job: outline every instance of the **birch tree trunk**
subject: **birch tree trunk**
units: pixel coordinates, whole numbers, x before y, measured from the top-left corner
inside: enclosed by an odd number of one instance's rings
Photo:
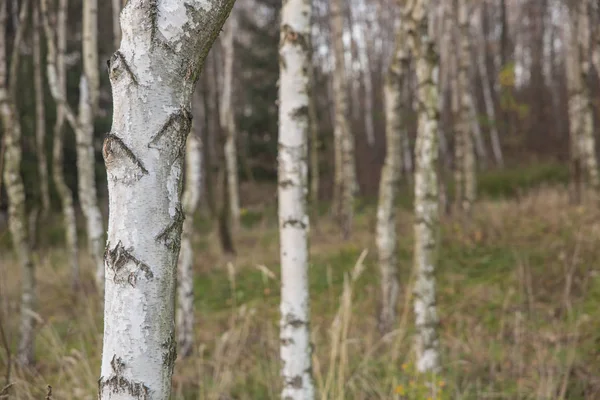
[[[334,73],[333,77],[335,114],[334,137],[335,153],[337,158],[336,167],[341,169],[342,173],[334,172],[339,178],[335,180],[338,186],[335,190],[339,197],[336,201],[336,215],[339,219],[342,234],[345,239],[349,238],[352,228],[354,197],[357,187],[355,164],[354,139],[348,121],[348,106],[346,73],[344,63],[343,24],[342,0],[331,0],[331,26],[333,49],[335,56]]]
[[[310,333],[309,325],[308,258],[308,239],[309,219],[306,208],[307,180],[307,154],[309,126],[310,122],[308,114],[310,90],[309,75],[311,36],[311,0],[288,0],[283,2],[279,52],[280,57],[279,118],[278,190],[281,270],[281,291],[280,350],[283,384],[282,399],[299,400],[314,399],[314,389],[312,377]]]
[[[486,11],[485,2],[480,6],[479,35],[477,42],[480,48],[475,52],[479,55],[476,63],[482,80],[485,107],[488,120],[488,124],[492,148],[496,164],[500,167],[504,167],[504,160],[497,126],[498,122],[496,116],[495,108],[493,98],[493,94],[486,57],[487,52],[486,39],[484,25]]]
[[[25,207],[25,192],[21,172],[22,151],[21,146],[21,125],[15,102],[16,96],[20,49],[24,34],[29,10],[29,1],[25,0],[21,5],[21,9],[19,13],[19,21],[12,48],[12,55],[8,72],[6,54],[7,46],[5,29],[0,29],[0,115],[4,130],[4,182],[8,198],[8,219],[12,242],[16,254],[21,268],[21,309],[20,334],[17,352],[17,362],[22,366],[29,366],[34,360],[34,336],[35,324],[34,311],[36,307],[35,280],[35,272],[28,235],[27,219]],[[8,14],[7,2],[3,0],[0,4],[0,27],[6,27]]]
[[[121,37],[121,31],[119,23],[119,19],[121,7],[122,0],[112,0],[112,12],[113,34],[113,38],[114,48],[117,49],[119,48]]]
[[[316,99],[315,76],[313,63],[311,56],[309,68],[310,73],[309,80],[310,81],[309,106],[308,106],[310,130],[310,174],[311,180],[310,184],[311,204],[313,208],[313,214],[316,218],[318,215],[319,198],[320,176],[319,151],[320,148],[319,131],[319,124],[317,112]]]
[[[458,0],[458,22],[459,32],[458,39],[459,43],[458,68],[459,109],[459,115],[458,130],[462,140],[463,153],[464,193],[462,204],[462,211],[469,213],[476,198],[476,170],[473,137],[470,127],[472,120],[473,101],[469,89],[469,72],[470,56],[469,41],[468,37],[469,33],[469,27],[468,12],[466,0]]]
[[[75,212],[73,202],[73,195],[64,178],[63,151],[64,124],[66,115],[64,98],[60,95],[66,93],[66,67],[65,63],[68,7],[68,0],[59,0],[57,11],[56,44],[54,40],[54,33],[50,27],[47,0],[41,0],[42,19],[46,36],[47,50],[47,71],[48,83],[56,103],[56,119],[53,134],[52,169],[52,178],[60,200],[65,232],[65,240],[72,280],[72,285],[75,289],[79,284],[79,278],[80,274],[78,256],[78,243]]]
[[[225,25],[222,40],[223,57],[224,61],[223,74],[223,89],[221,98],[220,113],[220,122],[222,130],[225,134],[225,142],[224,149],[226,170],[230,212],[231,221],[234,229],[239,228],[240,220],[240,205],[238,175],[238,167],[236,145],[236,130],[235,117],[233,109],[233,73],[234,51],[234,39],[237,29],[236,11],[232,12]]]
[[[79,123],[79,129],[75,129],[77,145],[77,159],[78,189],[81,206],[85,218],[89,250],[95,265],[97,290],[100,294],[104,294],[104,267],[103,256],[104,248],[103,244],[104,236],[102,216],[98,204],[95,177],[95,155],[93,143],[94,135],[94,117],[98,107],[99,93],[98,51],[97,38],[97,0],[86,0],[83,5],[83,37],[82,48],[84,73],[80,78]]]
[[[165,0],[158,2],[143,0],[129,0],[121,13],[122,42],[109,61],[109,75],[113,91],[114,107],[112,129],[104,141],[103,154],[107,170],[109,197],[109,224],[105,257],[106,279],[103,352],[99,394],[99,399],[169,399],[171,390],[171,378],[176,355],[175,332],[175,297],[176,269],[184,216],[181,204],[181,177],[186,140],[191,127],[190,106],[192,94],[206,56],[233,5],[233,0],[194,1]]]
[[[579,64],[581,71],[583,104],[582,115],[582,136],[581,140],[583,160],[585,165],[587,178],[591,187],[596,190],[600,190],[600,184],[594,132],[594,110],[595,106],[591,88],[592,60],[590,37],[590,27],[593,22],[592,15],[592,11],[588,1],[580,1],[578,5],[578,30],[579,44],[581,47]]]
[[[438,231],[438,194],[437,171],[438,149],[438,91],[437,87],[438,71],[438,59],[433,41],[429,34],[428,14],[430,3],[426,0],[416,0],[407,14],[406,25],[408,40],[416,62],[418,109],[418,130],[416,147],[415,194],[415,233],[414,256],[416,279],[414,290],[414,310],[416,321],[416,342],[417,368],[419,372],[437,372],[440,367],[439,342],[437,330],[439,322],[436,309],[436,295],[435,282],[436,254]]]
[[[451,105],[453,126],[454,142],[454,205],[455,211],[460,212],[465,196],[464,185],[465,179],[464,164],[465,154],[462,115],[459,80],[458,75],[458,58],[455,53],[450,55],[452,72],[450,75],[451,97]]]
[[[48,164],[46,154],[45,140],[46,134],[44,92],[44,88],[42,76],[42,67],[40,37],[41,28],[39,3],[34,2],[33,15],[33,28],[32,32],[33,58],[34,86],[36,95],[35,100],[36,128],[36,153],[38,164],[39,183],[42,205],[42,220],[44,220],[50,210],[50,201],[48,175]]]
[[[177,339],[181,356],[186,357],[192,354],[194,339],[194,303],[193,280],[193,245],[192,241],[194,229],[194,215],[197,208],[200,196],[202,159],[202,144],[197,127],[203,119],[199,118],[194,125],[194,129],[187,139],[185,161],[185,188],[182,201],[184,216],[181,244],[178,265],[178,288]],[[197,95],[194,102],[203,101]]]
[[[402,167],[402,134],[404,129],[402,125],[403,99],[403,88],[405,76],[405,65],[409,60],[404,50],[405,42],[404,32],[401,28],[396,41],[396,48],[393,59],[385,79],[384,89],[386,132],[387,145],[385,159],[381,175],[379,190],[379,198],[377,216],[376,241],[378,250],[382,293],[379,327],[381,334],[389,332],[395,323],[399,286],[397,270],[397,241],[395,204]]]

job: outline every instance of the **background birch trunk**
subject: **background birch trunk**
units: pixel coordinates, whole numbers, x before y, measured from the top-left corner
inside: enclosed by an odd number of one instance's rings
[[[33,68],[35,97],[36,133],[36,155],[38,163],[39,184],[42,207],[42,222],[50,210],[50,201],[48,171],[48,163],[46,155],[46,145],[45,147],[46,132],[44,92],[44,88],[42,74],[42,60],[41,53],[40,32],[42,28],[40,21],[40,8],[38,3],[34,2],[32,14],[33,25],[32,32],[33,60]]]
[[[56,44],[54,34],[50,26],[47,0],[41,0],[40,4],[47,46],[47,78],[53,96],[57,102],[56,107],[56,120],[53,131],[52,170],[52,178],[59,197],[63,218],[63,223],[65,231],[65,240],[71,274],[72,285],[75,289],[79,284],[80,273],[78,255],[78,243],[75,211],[73,201],[73,195],[65,180],[63,160],[65,114],[65,102],[61,94],[66,94],[66,67],[65,63],[67,28],[68,0],[59,0],[56,12]]]
[[[113,36],[114,48],[117,49],[119,48],[121,37],[121,30],[119,22],[119,18],[121,9],[121,4],[123,0],[112,0],[112,14],[113,32]]]
[[[223,88],[220,107],[220,119],[221,129],[225,136],[224,152],[225,158],[225,163],[229,201],[231,223],[234,229],[238,229],[240,224],[240,204],[238,174],[238,160],[236,147],[237,137],[235,118],[233,104],[233,88],[234,40],[237,29],[236,11],[233,11],[227,21],[225,25],[221,42],[223,51],[222,55],[224,64],[223,71]]]
[[[183,210],[185,218],[183,224],[181,244],[178,265],[178,278],[177,282],[178,288],[177,335],[179,353],[183,358],[192,354],[194,341],[194,303],[193,278],[194,254],[193,249],[194,215],[199,203],[202,171],[202,142],[200,138],[198,125],[202,123],[203,115],[196,111],[202,108],[198,106],[202,99],[196,93],[193,103],[196,121],[193,130],[187,139],[185,161],[185,187],[182,200]]]
[[[88,246],[95,268],[97,290],[102,295],[104,291],[104,274],[103,251],[104,232],[102,216],[98,203],[96,187],[94,139],[94,117],[97,111],[99,96],[99,84],[97,32],[97,0],[86,0],[83,4],[83,37],[82,48],[84,73],[81,77],[80,83],[79,116],[79,129],[75,129],[77,145],[77,158],[78,190],[80,203],[86,222]]]
[[[395,323],[399,290],[397,256],[396,205],[397,194],[402,168],[402,136],[404,129],[402,125],[402,112],[407,103],[403,103],[403,89],[405,77],[405,67],[408,62],[408,58],[404,51],[405,35],[401,28],[397,37],[394,56],[385,79],[384,90],[387,146],[385,159],[381,175],[377,215],[376,242],[378,250],[381,284],[381,308],[379,318],[379,329],[382,334],[389,332]]]
[[[566,78],[568,98],[569,131],[570,153],[570,189],[571,201],[578,203],[581,201],[582,192],[583,156],[581,143],[584,109],[586,106],[583,97],[583,85],[580,65],[578,35],[578,12],[577,7],[569,10],[569,23],[564,30],[566,38],[564,42],[570,44],[565,47],[565,56]]]
[[[493,91],[489,76],[486,56],[487,54],[486,36],[484,26],[486,12],[485,1],[480,6],[480,17],[478,23],[478,31],[476,37],[478,47],[476,64],[481,78],[486,112],[487,116],[493,155],[497,166],[502,168],[504,164],[503,154],[497,126],[498,122],[496,116],[495,107],[493,97]]]
[[[439,342],[437,330],[439,322],[436,309],[436,295],[435,282],[436,254],[438,231],[438,192],[437,171],[438,149],[438,91],[437,87],[438,71],[438,59],[433,41],[429,34],[428,15],[430,4],[427,0],[415,0],[412,9],[405,11],[407,35],[416,64],[418,107],[417,113],[418,125],[416,148],[415,191],[415,233],[414,256],[416,279],[414,289],[414,309],[416,321],[416,343],[417,368],[419,372],[437,372],[440,367]]]
[[[465,196],[464,184],[465,180],[464,162],[465,156],[465,148],[463,131],[462,112],[458,71],[458,57],[455,51],[450,55],[452,71],[450,75],[452,120],[453,124],[454,144],[454,208],[456,212],[460,212]],[[454,20],[451,20],[450,24],[454,24]]]
[[[21,143],[21,125],[16,106],[16,96],[21,43],[23,39],[30,6],[29,1],[24,1],[19,12],[18,23],[12,50],[9,69],[6,56],[7,46],[5,29],[0,29],[0,115],[4,130],[4,164],[3,176],[8,199],[8,219],[13,247],[17,256],[21,270],[21,309],[20,334],[17,352],[17,362],[22,366],[28,366],[32,364],[34,359],[34,348],[36,296],[35,289],[35,270],[31,255],[25,204],[25,191],[21,171],[22,152]],[[1,1],[0,6],[0,27],[6,27],[8,14],[7,1]]]
[[[319,149],[320,151],[319,125],[316,102],[315,77],[312,56],[309,68],[310,73],[309,78],[310,85],[309,100],[309,106],[310,142],[310,174],[311,180],[310,184],[311,204],[313,211],[313,216],[318,217],[319,198],[320,176]]]
[[[585,165],[586,173],[589,185],[596,190],[600,189],[600,184],[594,132],[594,100],[592,96],[591,83],[592,68],[593,62],[592,60],[590,27],[593,22],[592,15],[592,10],[588,1],[581,0],[577,6],[578,10],[578,41],[580,48],[580,58],[578,64],[581,72],[582,86],[582,112],[581,141],[583,161]]]
[[[333,81],[335,117],[334,129],[336,162],[336,167],[341,169],[341,173],[335,172],[337,177],[335,192],[339,196],[334,201],[335,213],[339,220],[342,234],[345,239],[349,238],[352,228],[354,197],[357,190],[357,182],[355,166],[354,138],[349,126],[348,115],[348,97],[346,73],[344,64],[343,23],[343,9],[341,0],[332,0],[330,5],[331,21],[331,30],[333,46],[335,57]]]
[[[473,102],[469,88],[469,66],[470,62],[469,29],[468,8],[465,0],[458,0],[458,65],[458,85],[460,102],[459,117],[459,133],[462,138],[463,155],[464,187],[464,195],[462,203],[462,210],[468,214],[471,210],[476,197],[476,169],[473,136],[470,128],[473,122],[472,118]]]
[[[283,384],[282,399],[299,400],[313,399],[315,394],[312,376],[311,357],[308,270],[308,239],[309,219],[306,208],[306,196],[308,188],[307,171],[310,90],[311,4],[311,0],[288,0],[283,2],[279,52],[280,77],[279,94],[278,187],[281,273],[281,291],[280,350]]]
[[[191,97],[206,56],[234,4],[232,0],[206,2],[201,0],[184,2],[173,0],[154,2],[143,0],[129,0],[121,13],[122,40],[120,48],[113,55],[109,63],[109,75],[113,92],[114,108],[112,129],[104,141],[103,154],[107,170],[110,214],[105,258],[106,272],[106,289],[104,315],[104,334],[99,399],[169,399],[171,392],[171,377],[176,356],[174,308],[177,258],[179,253],[183,219],[181,200],[182,169],[186,139],[191,127]]]

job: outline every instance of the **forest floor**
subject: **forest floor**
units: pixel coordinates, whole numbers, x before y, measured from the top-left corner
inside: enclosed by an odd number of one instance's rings
[[[352,239],[344,243],[326,211],[311,228],[310,284],[315,381],[320,399],[600,399],[600,208],[590,200],[578,206],[570,205],[565,186],[549,185],[479,201],[468,224],[450,216],[443,219],[439,251],[438,294],[443,371],[438,377],[418,378],[410,353],[413,326],[410,294],[412,241],[412,218],[408,200],[402,201],[398,211],[400,276],[402,284],[400,314],[396,330],[382,338],[377,329],[379,278],[374,237],[375,207],[371,201],[358,206]],[[197,217],[195,276],[196,302],[196,353],[190,358],[177,360],[174,376],[173,399],[279,399],[278,276],[278,234],[273,204],[259,209],[246,209],[242,227],[236,236],[237,257],[221,257],[216,236],[201,216]],[[12,370],[14,399],[43,399],[50,384],[55,399],[96,399],[102,337],[102,307],[93,287],[91,271],[85,272],[81,291],[72,292],[62,250],[56,245],[38,255],[39,328],[36,350],[37,368],[29,371]],[[0,318],[0,323],[14,350],[18,328],[18,268],[4,245],[0,254]],[[6,347],[0,348],[0,374],[6,373],[7,354]],[[361,259],[362,272],[354,281],[348,276]],[[344,289],[351,302],[341,300]]]

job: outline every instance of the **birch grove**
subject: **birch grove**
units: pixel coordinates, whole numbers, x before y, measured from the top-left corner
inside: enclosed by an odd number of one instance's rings
[[[22,150],[21,146],[22,136],[22,128],[16,106],[16,97],[18,80],[17,76],[20,60],[20,51],[25,32],[30,7],[30,3],[26,1],[21,6],[18,16],[18,23],[9,64],[6,57],[7,45],[6,33],[4,29],[0,29],[0,115],[4,132],[4,169],[3,174],[8,200],[8,220],[12,244],[18,260],[21,273],[21,291],[19,341],[17,351],[17,362],[22,366],[30,366],[34,359],[34,353],[36,293],[35,267],[32,257],[28,235],[25,198],[25,190],[21,172]],[[8,17],[7,2],[0,2],[0,26],[5,26]]]
[[[185,3],[175,0],[167,0],[157,3],[140,0],[129,0],[121,13],[122,38],[120,47],[109,60],[109,72],[114,102],[113,125],[104,142],[103,153],[108,175],[109,205],[109,223],[105,257],[106,277],[102,363],[99,391],[99,399],[169,399],[171,392],[171,380],[176,354],[175,331],[175,296],[176,268],[184,216],[181,203],[182,170],[186,139],[191,127],[191,97],[206,56],[233,6],[233,0],[207,2],[198,0]]]
[[[278,186],[281,275],[280,336],[280,351],[283,385],[281,397],[287,399],[309,400],[315,398],[311,367],[310,321],[308,279],[308,238],[309,220],[306,208],[306,198],[308,190],[307,171],[310,90],[309,73],[311,38],[310,26],[311,18],[311,0],[286,0],[282,9],[279,55],[280,79],[279,94]]]
[[[439,339],[437,330],[439,322],[436,306],[436,290],[435,273],[437,261],[438,219],[438,184],[437,179],[438,143],[438,91],[437,87],[438,73],[438,58],[433,39],[430,35],[429,16],[431,4],[428,0],[416,0],[408,5],[403,14],[408,44],[415,62],[417,84],[418,110],[417,108],[418,128],[415,156],[416,160],[415,177],[415,197],[414,204],[415,220],[414,267],[416,275],[414,286],[414,311],[416,322],[415,348],[416,352],[416,367],[419,372],[437,372],[440,368]]]
[[[41,0],[40,5],[47,47],[47,73],[48,83],[54,98],[57,102],[56,109],[56,119],[53,131],[52,164],[52,179],[58,195],[61,207],[63,224],[65,232],[65,242],[71,275],[72,287],[79,286],[80,275],[78,255],[78,243],[75,211],[72,191],[66,183],[64,172],[64,138],[66,111],[66,65],[65,61],[67,34],[67,22],[68,0],[58,0],[56,12],[56,31],[51,30],[48,4],[48,0]]]

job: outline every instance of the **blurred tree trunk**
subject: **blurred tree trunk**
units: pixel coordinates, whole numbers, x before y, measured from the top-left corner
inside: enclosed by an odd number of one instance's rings
[[[185,187],[182,200],[183,211],[185,218],[183,224],[181,243],[181,248],[178,261],[178,276],[177,283],[178,287],[177,340],[179,347],[179,353],[183,358],[192,354],[194,342],[194,295],[193,276],[194,256],[193,247],[194,215],[199,203],[202,174],[202,142],[200,138],[201,130],[198,125],[202,123],[203,118],[201,105],[202,99],[196,89],[192,106],[193,106],[195,122],[192,131],[187,139],[185,159]]]
[[[175,0],[167,0],[154,4],[138,0],[129,0],[120,15],[124,32],[120,47],[111,58],[108,66],[114,101],[113,124],[102,148],[108,177],[109,203],[109,223],[106,250],[106,285],[104,315],[105,326],[98,399],[169,399],[171,394],[171,379],[176,356],[175,325],[176,269],[184,218],[180,196],[186,139],[191,128],[191,100],[194,88],[207,54],[232,7],[233,0],[185,3]],[[148,15],[161,15],[156,20]]]
[[[335,116],[334,141],[336,160],[335,182],[334,199],[335,214],[339,221],[343,236],[346,240],[351,236],[353,215],[354,197],[357,190],[357,184],[355,160],[354,138],[348,120],[348,106],[346,73],[344,63],[343,25],[342,0],[331,0],[330,19],[335,62],[333,79]]]
[[[465,143],[463,131],[464,127],[462,113],[459,78],[458,57],[455,51],[449,56],[452,71],[450,75],[452,124],[454,139],[454,208],[456,212],[460,212],[465,196],[465,172],[464,168],[465,162]],[[454,20],[449,23],[453,24]]]
[[[308,288],[308,239],[309,219],[306,208],[307,174],[307,150],[310,121],[308,113],[310,100],[311,8],[311,0],[288,0],[283,3],[279,52],[280,81],[279,90],[278,186],[281,275],[281,289],[280,350],[283,384],[281,399],[302,400],[314,399],[315,393],[312,376],[310,332],[310,300]]]
[[[119,19],[121,9],[121,5],[125,0],[112,0],[112,15],[113,33],[114,49],[118,49],[120,44],[121,38],[121,31]]]
[[[96,185],[94,139],[94,117],[98,109],[99,93],[99,72],[97,35],[98,31],[97,22],[97,0],[86,0],[83,5],[82,45],[83,65],[83,74],[80,79],[79,120],[79,129],[75,129],[77,145],[77,164],[79,201],[85,218],[88,243],[88,248],[95,266],[97,291],[102,295],[104,291],[104,232],[102,216],[98,203]]]
[[[237,30],[236,12],[234,10],[229,17],[225,25],[221,43],[222,45],[224,62],[223,71],[223,88],[220,107],[220,118],[221,130],[225,135],[224,154],[228,188],[227,191],[229,197],[228,201],[230,209],[230,216],[233,228],[238,230],[240,222],[240,204],[238,174],[238,165],[236,147],[236,138],[237,134],[236,129],[235,116],[233,108],[233,84],[234,42]]]
[[[48,162],[47,162],[45,141],[46,135],[45,105],[44,98],[44,88],[42,74],[42,68],[40,36],[41,29],[39,4],[34,1],[33,12],[33,27],[32,34],[34,79],[36,127],[36,153],[38,164],[39,183],[42,206],[42,216],[41,221],[45,220],[50,210],[49,180],[48,177]]]
[[[66,68],[65,61],[67,34],[68,0],[59,0],[56,12],[56,44],[55,35],[50,26],[50,20],[47,0],[41,0],[42,19],[46,36],[47,52],[47,73],[48,83],[56,103],[56,120],[53,132],[52,170],[52,178],[60,200],[65,234],[66,250],[68,255],[72,284],[74,289],[79,285],[80,269],[78,258],[78,242],[76,224],[76,218],[71,189],[67,185],[64,177],[63,148],[64,128],[66,112],[65,108],[66,98],[61,96],[66,95]]]
[[[469,67],[471,59],[470,55],[469,34],[469,25],[468,12],[466,0],[458,0],[458,78],[459,102],[458,129],[462,144],[463,154],[464,195],[462,203],[462,211],[469,213],[476,198],[476,168],[473,135],[471,131],[473,120],[472,110],[474,106],[473,101],[469,87]]]
[[[591,187],[596,190],[600,190],[600,183],[594,131],[594,100],[592,96],[591,83],[591,77],[593,70],[593,65],[591,47],[591,39],[590,30],[593,23],[592,14],[592,10],[588,1],[581,0],[578,6],[578,40],[580,47],[580,56],[579,65],[581,69],[582,89],[583,102],[582,109],[582,121],[581,132],[582,136],[581,140],[583,161],[585,165],[588,180]]]
[[[438,143],[438,91],[437,86],[438,60],[433,39],[430,35],[428,20],[431,4],[428,0],[416,0],[404,24],[415,62],[417,81],[418,110],[417,108],[418,128],[416,145],[415,194],[415,222],[414,265],[416,276],[414,288],[414,310],[416,321],[416,363],[418,372],[437,372],[440,368],[439,340],[437,330],[439,322],[436,309],[435,275],[438,228],[438,184],[437,179]]]
[[[313,209],[314,225],[318,222],[319,193],[320,181],[320,175],[319,152],[320,147],[319,128],[319,122],[317,112],[315,78],[315,74],[313,61],[311,56],[311,61],[309,65],[309,106],[308,104],[310,131],[310,174],[311,180],[310,185],[311,205]]]
[[[22,1],[9,66],[6,56],[7,47],[6,28],[8,13],[7,1],[0,2],[0,56],[0,115],[4,130],[5,159],[4,164],[4,182],[8,198],[9,229],[11,234],[12,243],[21,268],[21,310],[20,335],[17,353],[17,362],[22,366],[30,366],[34,360],[35,314],[36,305],[35,280],[35,267],[31,257],[31,251],[28,235],[25,192],[21,171],[22,153],[21,142],[22,138],[21,125],[16,104],[16,98],[21,45],[23,40],[30,6],[29,0]]]
[[[396,210],[396,201],[402,166],[402,136],[406,134],[402,121],[402,116],[406,106],[404,92],[406,68],[409,60],[405,52],[406,40],[403,29],[400,29],[396,43],[396,49],[384,83],[385,116],[386,120],[386,156],[381,174],[377,215],[376,242],[378,251],[381,283],[381,308],[379,316],[379,329],[382,334],[388,333],[393,328],[396,318],[396,311],[399,292],[397,252]]]
[[[497,166],[502,167],[504,166],[503,154],[498,132],[496,115],[493,97],[493,89],[488,71],[487,58],[487,46],[486,33],[484,27],[486,12],[486,4],[484,1],[480,6],[480,16],[478,25],[479,31],[476,36],[477,44],[476,54],[478,55],[476,63],[481,78],[484,97],[484,101],[488,123],[492,148],[495,160]]]

